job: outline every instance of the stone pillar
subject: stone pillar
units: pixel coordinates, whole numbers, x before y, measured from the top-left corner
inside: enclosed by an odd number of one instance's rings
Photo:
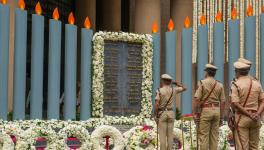
[[[77,81],[80,81],[80,75],[81,51],[81,31],[80,29],[84,27],[84,22],[86,17],[88,16],[90,20],[91,24],[92,27],[91,27],[93,31],[96,31],[96,0],[76,0],[75,2],[76,10],[75,8],[76,23],[78,27],[78,33],[77,38],[78,36],[77,45],[77,58],[78,56],[77,63]],[[78,90],[81,88],[77,87],[77,91]]]
[[[152,31],[152,26],[155,20],[157,22],[159,29],[160,27],[160,4],[159,0],[143,0],[145,1],[140,0],[136,0],[135,13],[135,32],[140,33],[149,33],[149,35]]]
[[[129,32],[135,32],[135,16],[136,8],[135,10],[136,6],[136,0],[129,0]]]
[[[171,0],[171,4],[170,13],[175,25],[175,27],[177,30],[177,37],[176,58],[177,62],[176,63],[176,79],[177,81],[181,81],[181,41],[181,36],[182,30],[184,27],[184,21],[186,16],[190,16],[189,17],[191,21],[191,28],[192,26],[192,16],[193,18],[192,11],[193,7],[192,2],[194,1],[190,0]],[[180,108],[181,104],[180,97],[178,94],[177,99],[177,107]],[[190,43],[192,43],[192,39],[190,39]],[[187,87],[189,89],[193,87]],[[195,83],[194,81],[193,83]]]
[[[161,74],[165,73],[165,32],[167,31],[167,27],[170,17],[170,8],[171,10],[170,4],[171,6],[171,0],[160,0],[160,24],[161,40],[161,60],[160,58],[161,62],[160,64],[161,66]]]
[[[88,16],[90,19],[92,25],[92,29],[95,30],[96,30],[96,0],[77,0],[76,3],[75,16],[76,14],[76,22],[79,28],[82,28],[86,17]]]
[[[117,32],[121,30],[121,0],[97,0],[97,4],[96,8],[98,9],[97,12],[97,27],[99,27],[99,30],[103,30]]]
[[[13,74],[14,56],[14,31],[15,33],[14,25],[14,21],[15,9],[17,6],[17,1],[15,0],[11,1],[8,1],[8,5],[10,6],[10,32],[9,49],[9,70],[8,87],[8,112],[10,112],[14,109],[12,107],[13,105]]]

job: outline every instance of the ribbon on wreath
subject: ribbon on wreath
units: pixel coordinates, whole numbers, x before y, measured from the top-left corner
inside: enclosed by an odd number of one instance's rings
[[[105,136],[106,140],[106,142],[105,149],[108,150],[109,150],[109,142],[110,136]]]

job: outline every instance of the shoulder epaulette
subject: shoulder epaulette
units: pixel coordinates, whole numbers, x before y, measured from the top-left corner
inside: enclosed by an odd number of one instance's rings
[[[252,75],[253,80],[259,81],[257,77],[253,77]]]

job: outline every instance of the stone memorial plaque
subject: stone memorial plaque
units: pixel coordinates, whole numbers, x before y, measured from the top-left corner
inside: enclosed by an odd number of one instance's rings
[[[142,90],[141,92],[142,80],[143,76],[142,73],[143,69],[142,46],[141,44],[130,43],[124,42],[119,42],[105,41],[104,50],[104,95],[104,115],[117,116],[123,116],[138,115],[140,112],[141,108]]]

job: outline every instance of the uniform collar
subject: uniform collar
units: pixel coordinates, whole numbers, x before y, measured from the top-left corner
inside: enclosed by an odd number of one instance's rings
[[[245,76],[241,76],[237,79],[244,79],[249,78],[249,75]]]
[[[170,85],[165,85],[162,87],[166,88],[170,88],[172,86]]]
[[[209,79],[214,80],[214,77],[209,76],[204,79]]]

